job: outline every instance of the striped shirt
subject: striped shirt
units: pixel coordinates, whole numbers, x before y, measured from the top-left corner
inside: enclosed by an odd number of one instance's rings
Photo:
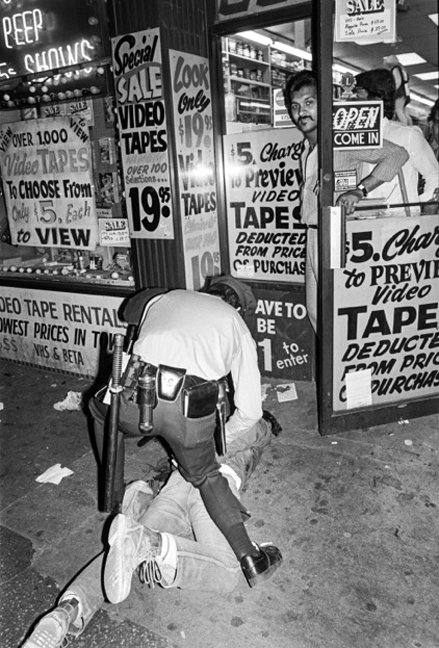
[[[357,183],[362,179],[362,171],[363,163],[375,164],[371,174],[376,178],[384,182],[388,182],[392,180],[408,159],[408,154],[405,149],[385,139],[381,149],[364,149],[340,151],[334,151],[333,171],[356,171]],[[302,188],[302,208],[301,213],[303,222],[308,225],[317,225],[318,221],[319,168],[317,146],[312,149],[306,139],[301,159],[303,183]]]

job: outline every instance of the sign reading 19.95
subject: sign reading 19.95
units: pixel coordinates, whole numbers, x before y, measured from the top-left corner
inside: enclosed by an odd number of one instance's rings
[[[113,73],[115,80],[118,122],[127,209],[131,236],[135,238],[170,239],[174,237],[171,209],[171,197],[168,152],[168,139],[165,109],[162,90],[162,68],[159,29],[155,28],[139,32],[131,33],[112,39]]]

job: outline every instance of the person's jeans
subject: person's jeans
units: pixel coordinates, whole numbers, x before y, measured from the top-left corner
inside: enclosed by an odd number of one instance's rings
[[[169,445],[175,457],[181,474],[198,489],[208,512],[220,531],[225,535],[239,561],[244,555],[253,555],[257,553],[246,532],[243,522],[247,512],[232,492],[226,479],[219,471],[220,465],[217,460],[215,452],[214,437],[216,414],[197,419],[189,419],[183,416],[181,409],[181,396],[173,403],[159,400],[154,413],[154,434],[163,437]],[[118,448],[114,490],[116,502],[122,500],[124,489],[123,477],[124,459],[124,446],[123,435],[138,435],[139,410],[136,404],[129,403],[123,395],[120,400],[119,421]],[[107,408],[96,396],[90,403],[90,411],[94,419],[95,440],[100,458],[100,468],[102,473],[104,468],[103,459],[105,455],[104,439],[105,423]],[[101,474],[100,483],[104,482]]]
[[[139,517],[138,521],[149,528],[172,534],[176,539],[178,560],[176,579],[170,587],[182,589],[226,593],[232,591],[236,586],[241,573],[240,566],[227,540],[214,523],[207,512],[199,492],[175,470],[166,484],[149,506]],[[104,563],[104,554],[102,553],[89,563],[68,586],[59,601],[74,595],[81,601],[83,627],[73,634],[80,634],[103,603],[105,599],[102,589],[102,571]]]

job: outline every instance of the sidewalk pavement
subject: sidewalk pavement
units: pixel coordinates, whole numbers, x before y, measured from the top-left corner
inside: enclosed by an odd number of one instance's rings
[[[267,389],[264,406],[280,420],[284,430],[266,451],[242,499],[252,514],[247,527],[254,541],[273,541],[284,553],[283,567],[266,583],[250,590],[243,577],[235,592],[227,595],[146,588],[135,580],[130,597],[120,605],[105,604],[81,637],[71,644],[79,648],[381,648],[439,648],[439,621],[438,416],[431,416],[321,438],[317,431],[314,384],[296,382],[297,400],[280,401],[286,387],[280,381],[264,380]],[[63,402],[69,391],[88,394],[92,386],[87,380],[3,361],[0,388],[1,513],[0,524],[0,647],[18,648],[33,622],[53,605],[57,595],[80,568],[104,547],[107,515],[97,510],[96,464],[90,443],[87,417],[85,410],[56,410],[53,405]],[[135,440],[129,442],[126,479],[146,478],[165,455],[159,443],[154,441],[139,449]],[[36,482],[36,478],[56,463],[73,471],[58,484]]]

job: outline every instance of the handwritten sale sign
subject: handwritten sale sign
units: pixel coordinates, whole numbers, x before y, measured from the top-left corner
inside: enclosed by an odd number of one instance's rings
[[[439,387],[439,226],[438,215],[413,217],[409,219],[395,218],[347,222],[348,254],[346,268],[334,272],[334,411],[352,408],[346,389],[349,380],[359,375],[367,377],[362,383],[363,395],[373,406],[437,394]]]
[[[60,116],[53,118],[24,121],[4,125],[0,132],[0,163],[11,235],[13,244],[43,247],[58,246],[68,248],[95,249],[98,238],[98,229],[95,204],[90,139],[89,131],[73,117]]]
[[[113,71],[117,106],[116,111],[120,137],[121,152],[126,201],[131,236],[135,238],[170,239],[174,236],[171,209],[171,197],[168,152],[168,136],[162,86],[162,62],[159,29],[157,28],[126,34],[112,39]]]
[[[183,244],[186,282],[187,288],[198,290],[204,285],[206,277],[220,273],[220,255],[217,210],[217,197],[214,164],[212,109],[208,59],[199,56],[171,50],[170,55],[174,109],[173,113],[179,171],[178,180],[182,220],[181,224]]]
[[[233,276],[262,280],[284,281],[303,283],[305,271],[305,245],[306,235],[304,227],[300,220],[300,189],[301,179],[299,164],[304,139],[296,128],[276,129],[231,134],[224,137],[225,165],[230,260]]]
[[[351,41],[363,44],[371,44],[381,42],[396,42],[396,0],[336,0],[335,7],[336,12],[335,19],[335,42]]]
[[[122,218],[118,219],[112,218],[99,218],[98,222],[99,224],[99,231],[100,245],[105,246],[126,247],[130,245],[130,239],[127,219]]]

